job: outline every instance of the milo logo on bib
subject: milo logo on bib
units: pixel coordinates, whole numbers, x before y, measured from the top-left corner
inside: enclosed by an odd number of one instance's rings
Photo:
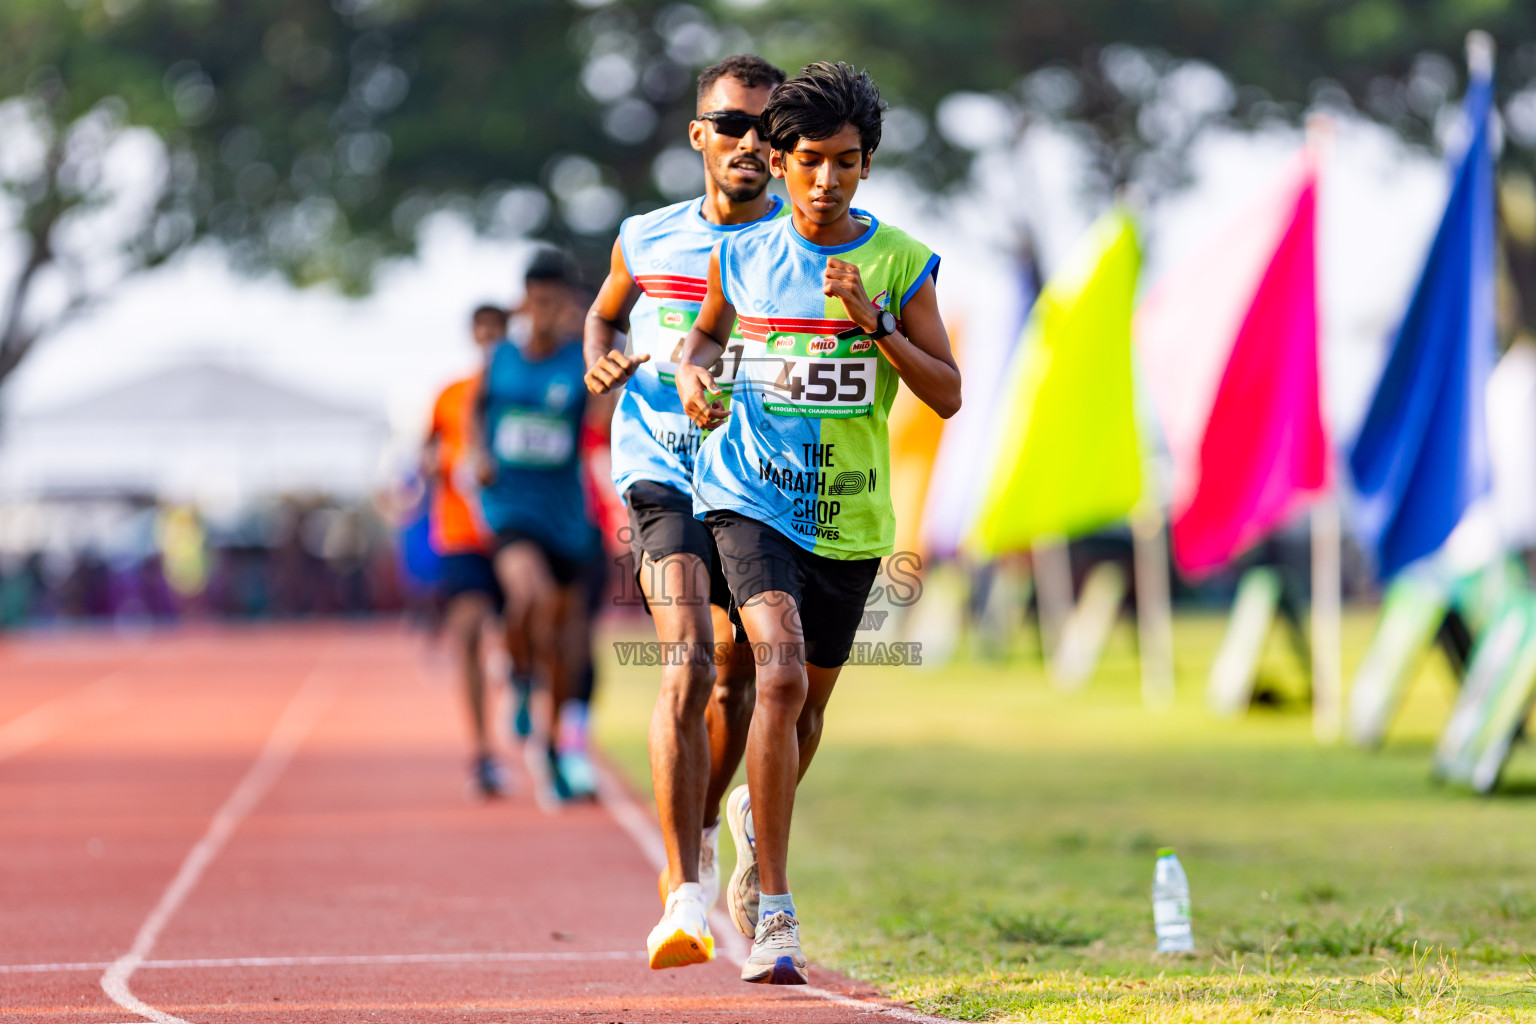
[[[697,316],[696,310],[660,307],[656,347],[653,357],[657,374],[664,385],[675,386],[675,374],[687,336],[691,331]],[[711,365],[710,370],[722,390],[729,393],[740,366],[744,346],[738,331],[734,326],[729,343],[721,357]]]
[[[869,338],[847,339],[835,335],[800,332],[773,332],[767,335],[765,359],[755,361],[750,374],[762,388],[764,410],[772,414],[829,418],[867,417],[872,411],[876,388],[878,357]]]

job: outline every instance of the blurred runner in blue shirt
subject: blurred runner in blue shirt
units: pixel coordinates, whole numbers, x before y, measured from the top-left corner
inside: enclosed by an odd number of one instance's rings
[[[582,380],[584,369],[580,337],[570,331],[569,307],[575,299],[576,271],[564,254],[547,249],[535,255],[525,275],[525,297],[515,316],[509,338],[491,351],[477,407],[478,440],[481,447],[482,512],[494,539],[494,566],[505,595],[508,639],[514,665],[528,666],[550,697],[545,722],[545,763],[529,765],[546,792],[561,800],[591,793],[573,791],[561,769],[556,743],[561,705],[572,693],[574,679],[585,665],[587,654],[580,649],[586,634],[583,570],[601,551],[582,485],[578,439],[583,420],[593,406]]]

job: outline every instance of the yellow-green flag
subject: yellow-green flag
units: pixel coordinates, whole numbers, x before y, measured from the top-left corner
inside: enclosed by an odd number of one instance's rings
[[[1026,324],[1024,338],[1010,366],[999,408],[1003,410],[990,478],[970,538],[972,548],[986,555],[1026,549],[1039,536],[1079,536],[1126,516],[1141,496],[1142,454],[1135,420],[1130,319],[1141,256],[1133,220],[1118,207],[1099,219],[1039,295]]]

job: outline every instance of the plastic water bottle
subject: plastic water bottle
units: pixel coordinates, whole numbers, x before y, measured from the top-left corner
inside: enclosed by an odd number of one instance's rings
[[[1194,948],[1191,923],[1189,885],[1184,871],[1172,847],[1158,850],[1152,894],[1158,953],[1192,952]]]

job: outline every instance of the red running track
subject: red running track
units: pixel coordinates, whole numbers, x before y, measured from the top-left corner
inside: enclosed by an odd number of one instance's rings
[[[647,970],[642,943],[657,914],[654,868],[641,848],[656,845],[649,817],[609,781],[603,806],[582,806],[548,816],[525,794],[487,806],[467,799],[461,711],[446,671],[425,657],[420,639],[390,626],[273,628],[175,633],[127,639],[91,634],[11,640],[0,646],[0,1019],[98,1024],[129,1022],[373,1021],[829,1022],[927,1019],[839,976],[813,968],[813,988],[768,988],[742,984],[728,961],[662,973]]]

